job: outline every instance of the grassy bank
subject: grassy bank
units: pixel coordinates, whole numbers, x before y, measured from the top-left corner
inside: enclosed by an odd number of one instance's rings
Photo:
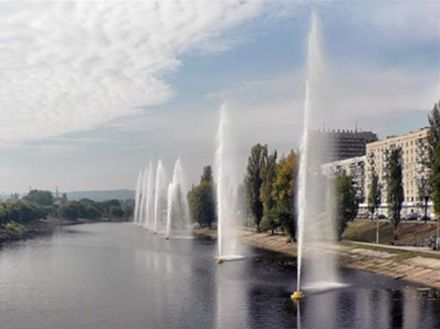
[[[397,231],[398,239],[395,245],[414,246],[426,246],[429,238],[436,235],[437,226],[436,222],[404,222],[400,223]],[[357,221],[350,222],[346,230],[343,235],[343,239],[347,240],[363,242],[376,242],[376,230],[377,222],[370,220],[355,220]],[[386,221],[379,221],[379,244],[391,244],[393,241],[393,229],[391,224]]]
[[[35,236],[38,236],[52,233],[56,227],[56,223],[44,220],[36,220],[24,225],[14,222],[10,222],[6,224],[0,226],[0,246],[8,242],[31,238]]]

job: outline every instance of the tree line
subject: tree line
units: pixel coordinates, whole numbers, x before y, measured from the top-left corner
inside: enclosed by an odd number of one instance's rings
[[[61,198],[55,198],[51,191],[33,189],[28,194],[21,198],[16,194],[11,196],[8,200],[0,201],[0,224],[5,224],[11,222],[26,224],[38,219],[57,218],[72,221],[80,219],[89,219],[94,220],[103,218],[116,219],[127,219],[132,215],[133,209],[133,200],[119,201],[121,200],[111,200],[98,202],[88,199],[82,199],[78,201],[69,201],[64,193]]]
[[[237,214],[237,221],[244,217],[252,219],[258,232],[263,231],[270,231],[273,235],[279,230],[288,235],[292,240],[296,240],[296,230],[297,214],[296,207],[297,177],[299,166],[299,154],[292,150],[288,154],[279,156],[277,150],[269,151],[268,145],[256,144],[252,148],[248,159],[245,176],[238,192],[238,197],[244,199],[245,207],[242,211],[246,214]],[[212,167],[206,166],[203,171],[199,184],[193,186],[188,195],[188,199],[192,218],[202,227],[206,226],[211,227],[217,220],[215,197],[215,184],[212,173]],[[358,202],[352,178],[344,173],[334,178],[337,209],[337,231],[340,238],[348,221],[353,220],[357,212]],[[321,179],[331,179],[324,176]]]
[[[255,222],[257,231],[268,230],[273,234],[279,229],[293,240],[296,241],[297,214],[296,199],[297,201],[298,174],[300,159],[300,154],[292,150],[278,159],[277,151],[269,152],[267,145],[256,144],[252,149],[248,159],[247,170],[245,178],[246,198],[249,211]],[[324,182],[323,186],[329,185],[334,186],[335,214],[326,213],[326,216],[335,216],[337,238],[341,238],[347,224],[356,217],[359,202],[354,185],[352,177],[343,172],[339,173],[334,177],[328,177],[319,171],[319,180]]]

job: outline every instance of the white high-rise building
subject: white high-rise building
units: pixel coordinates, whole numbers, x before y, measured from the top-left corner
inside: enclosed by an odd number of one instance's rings
[[[429,169],[427,165],[429,157],[428,140],[427,140],[429,129],[424,128],[417,131],[397,136],[392,136],[385,139],[367,144],[366,151],[365,184],[365,190],[364,195],[368,196],[373,171],[378,176],[381,187],[382,203],[381,212],[386,214],[387,204],[387,161],[390,151],[396,148],[400,148],[402,157],[402,182],[404,193],[404,201],[402,207],[402,214],[415,213],[420,213],[423,206],[425,196],[428,196],[428,185]],[[432,212],[430,208],[429,212]]]

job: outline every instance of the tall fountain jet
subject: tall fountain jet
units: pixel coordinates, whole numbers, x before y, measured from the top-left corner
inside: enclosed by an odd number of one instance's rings
[[[228,116],[227,106],[223,104],[220,110],[220,117],[217,135],[217,148],[215,156],[215,168],[217,207],[217,215],[218,219],[217,228],[217,232],[218,254],[217,263],[222,263],[226,261],[242,260],[245,256],[238,254],[237,233],[238,226],[237,219],[237,198],[238,178],[234,177],[235,167],[235,158],[231,139],[228,135],[230,132],[230,122]]]
[[[145,208],[147,189],[148,171],[148,167],[145,167],[143,171],[142,188],[141,202],[140,203],[139,218],[138,225],[142,226],[144,224],[145,220]]]
[[[304,296],[301,291],[303,284],[303,278],[306,283],[304,287],[307,290],[323,290],[332,289],[342,286],[338,281],[335,254],[327,252],[327,247],[335,242],[335,219],[334,202],[330,199],[334,198],[332,183],[322,177],[321,171],[322,159],[321,151],[329,147],[323,139],[311,134],[312,117],[320,114],[315,112],[321,107],[317,105],[319,94],[323,88],[326,75],[324,69],[319,39],[318,17],[313,12],[311,22],[311,26],[307,42],[307,79],[305,85],[304,116],[303,130],[300,148],[300,162],[298,174],[297,209],[298,216],[297,221],[297,290],[291,295],[292,299],[300,299]]]
[[[164,187],[166,183],[165,171],[164,170],[161,160],[159,159],[157,163],[155,182],[155,188],[154,211],[154,233],[158,233],[159,227],[159,223],[161,214],[160,199],[164,190]]]
[[[186,238],[190,237],[191,229],[191,222],[189,214],[189,208],[187,199],[185,196],[186,186],[180,158],[178,158],[175,163],[172,179],[168,186],[167,199],[167,210],[166,233],[166,238],[170,239],[172,232],[175,237],[182,238]]]
[[[138,222],[140,201],[141,192],[142,176],[142,171],[141,169],[138,173],[137,181],[136,185],[135,200],[134,219],[133,217],[134,224]]]
[[[151,208],[153,188],[153,179],[154,174],[153,169],[153,164],[151,160],[149,161],[148,170],[148,175],[146,193],[145,215],[145,223],[144,225],[146,229],[150,229],[151,227]]]

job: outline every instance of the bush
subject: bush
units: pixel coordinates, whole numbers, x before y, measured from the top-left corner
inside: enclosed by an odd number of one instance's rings
[[[26,232],[26,228],[22,225],[18,223],[11,221],[13,222],[9,222],[4,225],[4,228],[9,231],[13,232],[19,235],[21,235],[25,233]]]
[[[58,213],[59,217],[66,220],[72,221],[77,220],[80,214],[79,204],[76,202],[67,202],[63,204],[59,207]]]

